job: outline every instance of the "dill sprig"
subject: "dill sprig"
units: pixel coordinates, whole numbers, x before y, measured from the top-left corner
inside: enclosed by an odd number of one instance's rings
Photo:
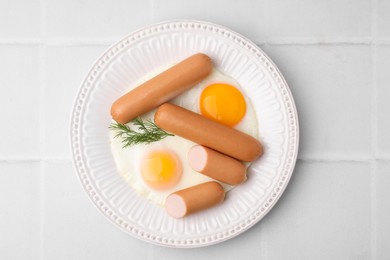
[[[174,136],[174,135],[166,132],[162,129],[158,127],[155,123],[150,120],[143,121],[142,119],[138,117],[131,122],[136,126],[138,131],[132,129],[128,126],[124,124],[112,123],[108,128],[117,132],[114,138],[122,138],[121,142],[122,142],[124,148],[137,144],[143,143],[148,144],[163,139],[168,136]]]

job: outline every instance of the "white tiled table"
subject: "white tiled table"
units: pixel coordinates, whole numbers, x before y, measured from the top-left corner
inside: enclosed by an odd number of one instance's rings
[[[390,0],[384,0],[246,0],[238,1],[216,0],[181,1],[105,0],[0,0],[0,115],[2,120],[0,134],[0,259],[247,259],[390,259],[390,27]],[[270,213],[249,231],[229,241],[210,247],[185,250],[159,247],[145,243],[123,233],[97,212],[82,190],[72,166],[68,141],[69,117],[73,100],[83,78],[94,61],[109,45],[141,26],[160,21],[180,18],[206,20],[227,26],[255,41],[274,61],[287,79],[294,96],[300,117],[301,139],[299,158],[291,181],[285,193]]]

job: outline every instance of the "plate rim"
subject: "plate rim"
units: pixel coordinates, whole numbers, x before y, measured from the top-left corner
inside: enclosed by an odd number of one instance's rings
[[[69,142],[71,153],[73,167],[76,172],[79,182],[88,198],[99,212],[115,226],[124,232],[136,238],[156,245],[175,248],[192,248],[210,246],[233,238],[243,233],[264,218],[280,199],[288,185],[294,170],[298,156],[300,135],[299,132],[299,120],[297,110],[294,99],[289,86],[280,70],[264,51],[251,40],[237,32],[225,26],[206,21],[190,19],[174,19],[146,25],[126,35],[112,44],[95,60],[86,74],[79,88],[72,104],[72,107],[69,126]],[[78,117],[81,116],[78,107],[85,105],[85,95],[89,92],[83,93],[87,86],[89,88],[93,86],[88,82],[94,80],[94,76],[97,76],[97,72],[104,63],[100,64],[106,56],[112,54],[107,61],[109,62],[115,55],[114,48],[118,49],[118,45],[122,44],[123,47],[133,44],[128,39],[149,29],[152,35],[151,28],[156,28],[162,26],[169,26],[174,24],[188,25],[184,29],[188,27],[189,24],[196,24],[203,25],[209,28],[217,28],[228,32],[240,41],[248,43],[250,47],[261,53],[269,64],[275,70],[274,72],[279,78],[289,100],[292,111],[293,118],[289,118],[294,122],[295,132],[294,139],[295,139],[293,152],[291,157],[287,157],[291,160],[287,174],[284,174],[285,180],[276,195],[268,204],[258,217],[242,228],[231,234],[203,242],[184,244],[175,240],[173,243],[158,241],[156,238],[139,235],[140,231],[129,228],[121,224],[119,220],[114,220],[109,210],[103,210],[102,206],[99,206],[87,186],[85,178],[81,175],[82,171],[80,163],[86,165],[81,160],[81,155],[75,150],[74,143],[75,136],[79,136],[78,140],[81,140],[80,136],[82,131],[78,132],[82,123],[78,122]],[[137,40],[139,38],[134,38],[133,42]],[[123,44],[127,40],[127,45]],[[288,144],[288,148],[292,145]]]

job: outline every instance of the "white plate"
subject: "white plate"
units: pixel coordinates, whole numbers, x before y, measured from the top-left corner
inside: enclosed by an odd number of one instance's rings
[[[97,209],[122,230],[140,239],[159,245],[174,247],[198,247],[214,244],[232,238],[248,229],[265,216],[278,200],[288,183],[295,164],[298,148],[298,118],[292,95],[283,77],[271,60],[265,55],[261,49],[249,40],[227,28],[210,23],[195,21],[172,21],[149,26],[131,34],[112,46],[102,55],[91,69],[81,87],[74,104],[71,122],[71,142],[74,164],[83,187]],[[108,133],[108,126],[111,122],[110,111],[111,104],[130,86],[148,73],[162,66],[175,63],[197,52],[203,52],[210,56],[218,69],[238,81],[253,104],[257,115],[260,138],[265,148],[265,152],[261,159],[253,163],[248,173],[248,180],[228,193],[225,202],[213,208],[178,220],[168,216],[163,209],[137,195],[118,174],[111,154]]]

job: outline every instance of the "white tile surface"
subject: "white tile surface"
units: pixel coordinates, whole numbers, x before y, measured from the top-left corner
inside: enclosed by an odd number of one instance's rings
[[[152,16],[154,21],[159,21],[177,19],[186,19],[205,20],[223,25],[235,30],[257,42],[261,42],[264,41],[265,35],[265,18],[264,14],[265,10],[264,0],[252,0],[232,1],[216,0],[211,1],[205,0],[193,1],[167,0],[165,1],[154,1],[153,11]]]
[[[0,162],[0,256],[4,259],[39,259],[40,247],[40,170],[38,162]]]
[[[43,237],[44,242],[43,259],[97,259],[130,259],[136,255],[137,259],[146,259],[148,254],[149,245],[125,234],[108,221],[97,211],[84,193],[70,162],[54,162],[45,164],[44,175],[44,188]]]
[[[298,162],[292,180],[283,196],[271,213],[267,215],[263,223],[268,259],[369,259],[370,249],[370,167],[369,163],[312,163]]]
[[[37,0],[2,0],[0,3],[0,39],[6,39],[10,37],[15,38],[21,39],[25,39],[38,38],[40,35],[41,1]]]
[[[376,184],[377,192],[376,190],[377,208],[376,214],[377,220],[377,227],[376,225],[377,237],[376,239],[377,243],[377,259],[390,259],[390,243],[389,245],[390,237],[390,197],[388,193],[390,185],[390,162],[379,162],[377,167],[376,180]]]
[[[358,1],[342,0],[317,1],[303,0],[292,0],[288,1],[278,0],[267,2],[268,30],[268,35],[270,40],[289,38],[294,39],[299,38],[313,40],[317,42],[337,40],[348,38],[352,38],[356,39],[370,37],[371,35],[371,1],[367,0]]]
[[[0,69],[1,73],[0,80],[0,86],[2,93],[0,96],[0,102],[1,106],[0,115],[2,119],[0,141],[0,157],[4,158],[17,157],[35,157],[39,156],[39,140],[40,120],[39,115],[40,91],[40,54],[39,47],[35,46],[24,46],[20,45],[14,46],[6,45],[0,46]]]
[[[300,155],[307,158],[335,157],[339,156],[362,157],[370,155],[371,121],[370,101],[371,91],[370,86],[372,78],[371,67],[371,55],[370,48],[366,46],[333,46],[279,45],[277,46],[264,46],[264,48],[283,73],[292,91],[297,106],[300,122],[301,139],[300,144]]]
[[[386,0],[289,0],[200,1],[156,0],[115,1],[69,0],[1,0],[0,5],[0,115],[2,120],[0,134],[0,258],[41,260],[62,259],[244,259],[364,259],[381,260],[390,258],[389,194],[390,152],[389,90],[390,44],[390,2]],[[276,206],[262,221],[240,236],[215,246],[187,250],[158,247],[138,240],[123,233],[103,217],[88,200],[78,181],[70,161],[68,125],[72,102],[83,78],[92,64],[109,45],[144,25],[171,19],[193,19],[204,20],[230,27],[261,45],[285,75],[293,93],[299,112],[301,136],[300,160],[288,189]]]
[[[150,16],[149,1],[137,0],[128,1],[124,0],[113,1],[107,0],[96,1],[90,0],[81,1],[75,0],[64,1],[60,0],[51,0],[46,2],[47,8],[47,36],[51,38],[59,38],[64,39],[68,38],[77,39],[106,39],[117,40],[134,30],[150,22]]]
[[[45,129],[45,155],[49,157],[69,157],[70,153],[69,146],[69,138],[59,138],[59,136],[68,137],[71,109],[77,93],[90,68],[103,51],[109,47],[105,46],[69,46],[65,47],[57,46],[51,46],[46,49],[45,68],[45,74],[44,103],[45,109],[44,113]]]
[[[390,108],[390,104],[389,100],[390,94],[390,76],[389,72],[390,50],[390,46],[381,46],[377,48],[377,66],[378,101],[377,107],[378,111],[378,152],[382,155],[390,156],[390,118],[389,114]]]

